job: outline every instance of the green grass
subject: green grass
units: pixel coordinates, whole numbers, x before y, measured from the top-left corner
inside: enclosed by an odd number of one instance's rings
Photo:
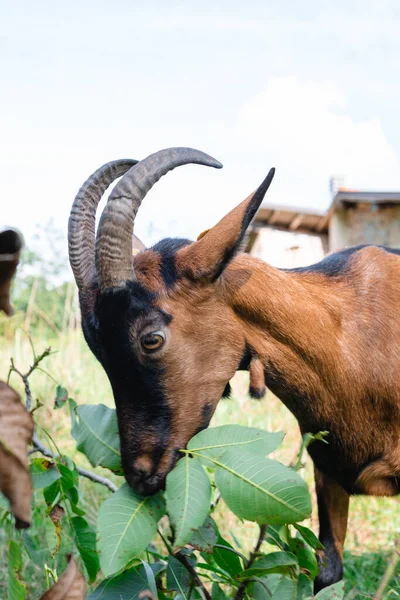
[[[102,369],[88,349],[80,332],[71,330],[49,340],[43,332],[33,336],[33,343],[38,354],[50,345],[55,352],[42,365],[48,374],[35,372],[31,379],[34,402],[38,399],[43,406],[36,411],[36,419],[54,438],[62,451],[68,453],[79,465],[89,467],[85,457],[76,452],[73,440],[69,434],[69,417],[67,407],[56,411],[52,410],[56,383],[61,384],[68,389],[69,395],[79,403],[102,403],[113,407],[112,393],[107,379]],[[347,582],[348,599],[372,598],[382,577],[393,548],[394,538],[400,527],[400,504],[398,499],[372,498],[352,498],[345,556],[345,575]],[[295,420],[279,400],[270,394],[262,401],[251,400],[247,394],[248,384],[247,374],[238,373],[233,380],[233,397],[229,400],[221,401],[210,426],[228,423],[234,423],[258,427],[273,431],[281,430],[286,433],[283,444],[273,456],[287,465],[293,462],[300,446],[300,434]],[[32,362],[32,350],[27,336],[22,329],[14,329],[9,321],[6,327],[0,320],[0,326],[5,334],[0,350],[0,379],[6,380],[11,356],[21,371],[26,371]],[[253,546],[257,528],[254,524],[241,522],[220,502],[215,516],[223,533],[234,546],[239,541],[243,550],[248,550]],[[89,510],[88,519],[95,523],[97,509],[107,495],[107,490],[84,480],[81,485],[84,503]],[[0,534],[0,597],[5,597],[1,590],[5,584],[7,560],[4,544],[4,533]],[[400,598],[400,565],[399,570],[386,590],[385,599]],[[43,507],[38,506],[31,534],[39,543],[42,535],[41,524]],[[24,568],[31,584],[39,587],[43,582],[43,573],[39,573],[27,564]],[[312,490],[314,496],[311,460],[307,456],[304,475]],[[22,383],[14,373],[10,382],[18,391],[23,392]],[[314,497],[314,509],[312,519],[306,524],[317,531],[317,522]],[[100,473],[110,476],[99,468]],[[47,442],[39,430],[40,437]]]

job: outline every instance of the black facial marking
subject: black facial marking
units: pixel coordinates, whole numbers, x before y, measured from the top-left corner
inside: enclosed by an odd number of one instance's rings
[[[302,273],[319,273],[328,277],[335,277],[346,274],[350,267],[351,258],[361,250],[371,245],[360,245],[353,247],[347,248],[334,253],[327,256],[319,262],[309,266],[290,269],[280,269],[283,271]],[[400,255],[400,250],[378,246],[380,248],[389,253]]]
[[[177,251],[191,243],[190,240],[178,238],[167,238],[162,240],[153,246],[151,249],[161,255],[161,276],[166,287],[169,288],[175,284],[178,278],[175,261],[175,256]]]
[[[196,431],[196,433],[198,433],[208,427],[210,421],[213,414],[213,405],[208,402],[202,407],[201,424],[199,427]]]
[[[171,317],[154,308],[155,295],[149,292],[136,282],[128,282],[125,288],[107,291],[98,295],[94,315],[84,320],[85,336],[92,350],[104,367],[112,387],[116,406],[121,442],[121,451],[122,463],[127,480],[144,493],[156,491],[158,483],[147,484],[140,481],[137,474],[131,469],[135,459],[141,455],[142,449],[148,438],[152,439],[151,446],[151,456],[154,471],[168,444],[172,418],[170,409],[163,390],[163,368],[157,360],[150,360],[146,363],[138,359],[137,348],[132,342],[131,331],[132,325],[138,317],[143,318],[154,311],[156,317],[166,324]]]
[[[231,387],[230,383],[228,382],[222,394],[221,398],[225,399],[229,399],[231,395],[232,390]]]

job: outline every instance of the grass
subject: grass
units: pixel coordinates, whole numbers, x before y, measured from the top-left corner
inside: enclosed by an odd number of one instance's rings
[[[62,452],[68,453],[79,465],[88,467],[85,457],[77,453],[69,432],[69,418],[67,409],[52,410],[56,385],[60,384],[67,388],[70,396],[80,404],[93,403],[102,403],[113,407],[112,393],[106,376],[88,349],[79,330],[71,328],[56,336],[48,337],[48,329],[36,333],[32,338],[37,354],[50,345],[55,352],[42,363],[46,372],[35,372],[31,379],[34,402],[38,399],[42,405],[36,414],[37,422],[52,434]],[[400,527],[400,504],[397,499],[373,498],[358,497],[351,500],[350,516],[345,555],[345,574],[348,600],[372,597],[378,586],[393,548],[394,538]],[[221,401],[210,426],[228,423],[236,423],[274,431],[280,430],[286,433],[284,442],[273,456],[287,465],[293,462],[300,446],[300,435],[295,419],[277,398],[270,394],[262,401],[251,400],[247,394],[248,384],[247,374],[239,373],[234,378],[232,399]],[[6,323],[0,319],[0,330],[4,334],[0,351],[0,379],[6,380],[11,356],[20,371],[26,371],[32,362],[32,351],[28,337],[21,328],[13,327],[10,320]],[[238,520],[221,502],[215,514],[223,534],[235,545],[238,539],[244,550],[249,550],[254,543],[257,528],[254,524]],[[88,517],[94,524],[98,507],[109,492],[97,485],[84,481],[82,485],[83,500],[88,510]],[[400,572],[396,573],[384,596],[385,600],[400,598]],[[0,534],[0,581],[0,586],[5,586],[7,559],[3,544]],[[32,537],[40,548],[40,537],[38,533],[44,508],[39,506],[36,515],[37,522],[32,529]],[[306,456],[306,463],[303,475],[313,490],[312,461]],[[33,571],[25,573],[34,587],[42,582],[44,574]],[[10,382],[18,391],[23,392],[21,381],[14,373]],[[312,519],[306,524],[317,531],[317,523],[314,497],[314,509]]]

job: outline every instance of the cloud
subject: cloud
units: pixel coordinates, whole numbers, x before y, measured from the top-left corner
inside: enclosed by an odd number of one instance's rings
[[[236,127],[248,152],[255,156],[267,156],[277,168],[277,175],[273,190],[274,198],[268,199],[279,203],[323,207],[329,203],[329,180],[332,175],[344,176],[346,185],[353,188],[376,189],[400,189],[400,163],[399,158],[387,138],[378,119],[356,121],[346,110],[346,97],[339,88],[332,84],[306,81],[294,76],[272,78],[264,91],[248,99],[241,109]]]

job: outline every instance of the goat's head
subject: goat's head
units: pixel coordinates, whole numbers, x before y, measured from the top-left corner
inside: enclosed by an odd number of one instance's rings
[[[225,299],[227,291],[223,271],[237,251],[247,228],[272,180],[273,170],[254,194],[244,201],[194,243],[179,239],[166,239],[147,250],[132,233],[135,215],[143,198],[157,180],[176,166],[193,163],[220,168],[221,164],[206,154],[191,149],[178,148],[160,151],[140,162],[123,160],[104,165],[89,178],[79,191],[73,206],[69,223],[69,251],[71,264],[79,290],[83,330],[88,344],[107,372],[115,398],[121,443],[122,464],[127,482],[141,494],[153,493],[162,487],[166,476],[176,462],[179,451],[197,431],[207,427],[217,404],[238,367],[245,350],[245,337],[238,319]],[[102,194],[112,181],[124,174],[111,193],[102,215],[95,242],[95,211]]]

